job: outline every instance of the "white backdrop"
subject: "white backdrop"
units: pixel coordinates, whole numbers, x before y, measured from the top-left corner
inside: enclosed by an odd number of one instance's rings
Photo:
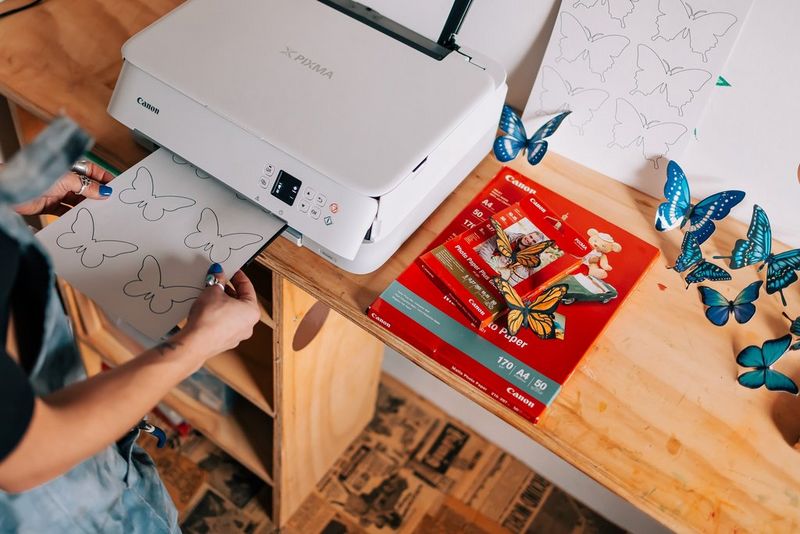
[[[800,124],[800,36],[795,26],[800,19],[800,3],[795,0],[756,0],[726,66],[721,73],[733,86],[716,88],[709,105],[697,128],[697,140],[693,142],[681,164],[689,176],[695,198],[725,188],[740,188],[748,193],[747,199],[733,213],[736,218],[749,222],[752,203],[758,203],[768,211],[777,238],[800,247],[800,236],[793,216],[800,206],[800,189],[797,172],[800,161],[800,137],[794,131]],[[508,103],[520,110],[524,108],[550,36],[559,4],[559,0],[475,0],[460,34],[459,42],[493,57],[504,65],[509,74]],[[361,0],[365,4],[431,38],[437,39],[451,4],[451,0]],[[635,176],[613,176],[618,180],[641,187]],[[658,185],[654,184],[645,192],[655,195],[660,193]]]

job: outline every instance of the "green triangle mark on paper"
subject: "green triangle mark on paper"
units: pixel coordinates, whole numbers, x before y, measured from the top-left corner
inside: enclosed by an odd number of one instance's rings
[[[724,77],[720,76],[718,76],[718,78],[716,82],[716,86],[729,87],[731,87],[731,85]]]

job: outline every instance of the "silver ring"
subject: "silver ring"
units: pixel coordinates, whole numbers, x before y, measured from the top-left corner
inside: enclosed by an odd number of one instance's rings
[[[209,274],[206,278],[206,287],[219,286],[224,292],[225,288],[225,284],[224,284],[218,280],[216,278],[213,274]]]
[[[86,176],[89,172],[89,162],[84,159],[79,161],[73,165],[71,171],[81,176]]]
[[[76,194],[79,196],[82,196],[86,190],[86,189],[92,185],[93,181],[89,178],[85,176],[80,176],[81,182],[81,186],[79,190]]]

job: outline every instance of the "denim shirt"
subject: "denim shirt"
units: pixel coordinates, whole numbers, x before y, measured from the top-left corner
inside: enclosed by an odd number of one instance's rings
[[[158,476],[154,463],[144,451],[134,443],[139,431],[132,431],[122,439],[53,480],[24,493],[11,494],[0,491],[0,533],[60,533],[64,532],[141,533],[178,532],[176,508]],[[68,323],[55,287],[55,277],[49,259],[21,218],[7,207],[0,204],[0,295],[9,294],[9,302],[0,302],[0,327],[6,332],[9,314],[13,314],[17,332],[17,342],[21,362],[37,395],[42,396],[86,378]],[[81,429],[77,428],[63,440],[81,440]]]

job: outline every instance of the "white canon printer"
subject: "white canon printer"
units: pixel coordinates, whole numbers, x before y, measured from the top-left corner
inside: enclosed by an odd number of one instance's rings
[[[346,0],[189,0],[130,39],[123,47],[124,64],[108,108],[111,115],[134,131],[137,137],[178,154],[290,225],[285,235],[351,273],[367,273],[381,266],[489,151],[506,93],[505,71],[497,62],[456,44],[454,38],[471,0],[457,0],[438,42],[423,37],[360,4]]]

